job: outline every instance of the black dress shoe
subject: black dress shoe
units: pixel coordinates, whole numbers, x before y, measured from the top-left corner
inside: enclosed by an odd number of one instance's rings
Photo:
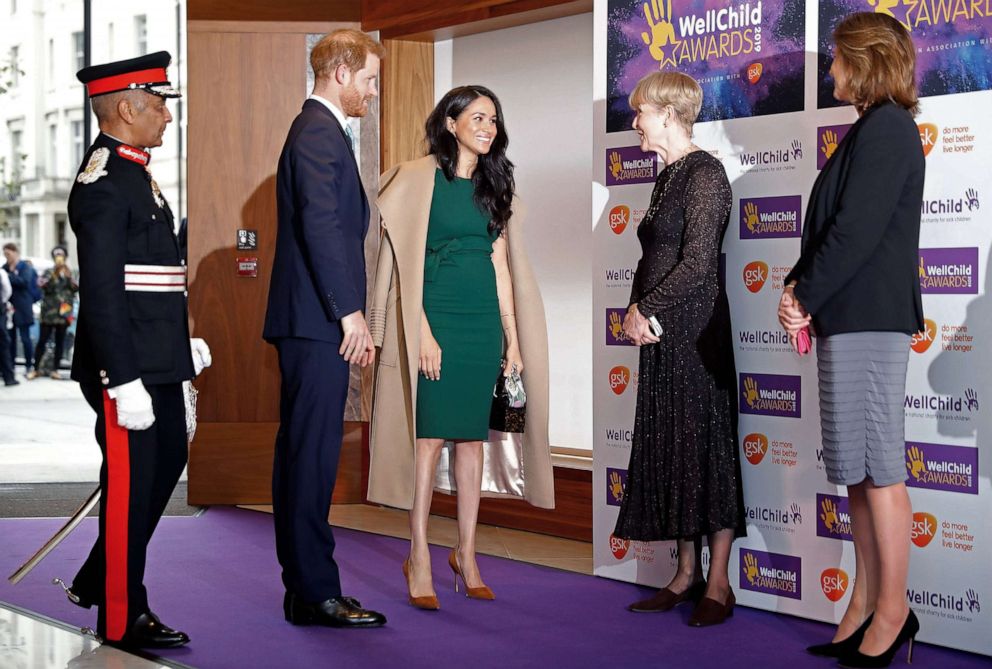
[[[183,646],[189,642],[189,637],[183,632],[172,629],[162,623],[155,614],[148,612],[139,616],[119,641],[106,641],[107,644],[124,648],[171,648]]]
[[[859,648],[867,629],[870,625],[874,614],[870,614],[856,631],[846,638],[840,641],[808,646],[806,649],[808,653],[819,656],[825,657],[840,658],[851,653]]]
[[[287,593],[284,598],[284,611],[286,620],[295,625],[321,625],[331,627],[380,627],[386,623],[386,618],[380,613],[362,608],[354,598],[348,597],[331,598],[320,603],[308,603],[291,593]]]

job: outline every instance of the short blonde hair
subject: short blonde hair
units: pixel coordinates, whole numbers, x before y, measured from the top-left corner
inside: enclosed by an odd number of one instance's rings
[[[888,99],[915,114],[918,112],[918,97],[915,79],[916,51],[908,31],[898,20],[885,14],[870,12],[859,12],[846,16],[834,30],[835,53],[840,55],[844,72],[847,77],[847,92],[856,108],[863,110]]]
[[[330,78],[338,66],[343,64],[355,73],[364,67],[369,53],[373,54],[382,59],[386,53],[385,48],[365,33],[354,29],[338,29],[324,36],[313,48],[310,55],[310,63],[317,80]]]
[[[703,95],[701,88],[694,78],[683,73],[655,71],[642,78],[637,84],[629,97],[629,106],[636,111],[643,104],[649,104],[661,109],[670,105],[674,110],[676,119],[685,129],[690,131],[698,116],[702,105]]]

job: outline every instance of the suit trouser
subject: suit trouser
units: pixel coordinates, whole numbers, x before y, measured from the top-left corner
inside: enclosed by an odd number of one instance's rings
[[[16,358],[17,336],[20,335],[25,361],[25,372],[30,371],[32,364],[32,355],[34,351],[31,340],[30,333],[31,324],[15,325],[8,330],[10,342],[10,359],[12,365],[16,364]]]
[[[337,471],[343,435],[343,416],[347,397],[349,366],[338,352],[340,344],[306,339],[284,338],[276,343],[281,374],[280,425],[276,440],[273,473],[273,505],[277,552],[286,589],[308,602],[316,603],[342,595],[338,569],[333,557],[335,543],[328,517]]]
[[[80,385],[84,396],[97,415],[95,434],[104,457],[100,472],[101,496],[98,538],[86,561],[75,577],[72,588],[76,595],[99,606],[97,633],[109,640],[118,641],[139,615],[149,611],[146,591],[143,583],[147,545],[163,513],[187,461],[188,449],[182,384],[175,384],[145,386],[151,397],[156,420],[152,427],[139,431],[123,429],[117,424],[116,404],[103,389],[92,385]]]
[[[0,374],[4,382],[10,383],[15,380],[13,363],[13,359],[10,355],[10,346],[8,330],[2,322],[0,322]],[[4,304],[0,302],[0,321],[5,318],[4,309]]]

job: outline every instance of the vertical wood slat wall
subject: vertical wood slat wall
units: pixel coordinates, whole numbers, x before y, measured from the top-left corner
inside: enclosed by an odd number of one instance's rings
[[[189,500],[191,504],[269,503],[270,499],[273,444],[278,425],[279,375],[275,349],[261,339],[276,233],[275,172],[285,135],[306,94],[306,33],[323,33],[338,27],[358,27],[354,24],[205,21],[188,22],[189,141],[188,185],[189,219],[190,317],[193,336],[204,337],[212,349],[213,365],[196,380],[199,396],[197,436],[190,449]],[[348,424],[335,501],[360,501],[365,498],[361,483],[362,423]],[[258,231],[258,251],[236,251],[236,234],[239,227]],[[236,265],[238,256],[258,257],[258,278],[238,278]]]

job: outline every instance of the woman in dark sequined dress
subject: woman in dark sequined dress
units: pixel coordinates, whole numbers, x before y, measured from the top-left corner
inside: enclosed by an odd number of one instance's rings
[[[641,150],[657,152],[666,165],[657,179],[647,212],[637,232],[642,249],[622,330],[640,349],[638,393],[628,480],[615,532],[618,537],[642,541],[679,540],[678,570],[669,584],[652,597],[629,606],[632,611],[665,611],[684,601],[698,601],[689,625],[700,626],[722,623],[732,612],[735,599],[729,583],[728,566],[732,540],[746,533],[737,434],[736,380],[729,307],[718,269],[722,239],[728,224],[733,194],[721,162],[691,143],[691,130],[702,103],[702,91],[694,79],[677,72],[654,72],[641,80],[630,96],[631,107],[637,112],[633,126],[641,138]],[[701,540],[707,536],[711,561],[705,582],[701,566]]]

